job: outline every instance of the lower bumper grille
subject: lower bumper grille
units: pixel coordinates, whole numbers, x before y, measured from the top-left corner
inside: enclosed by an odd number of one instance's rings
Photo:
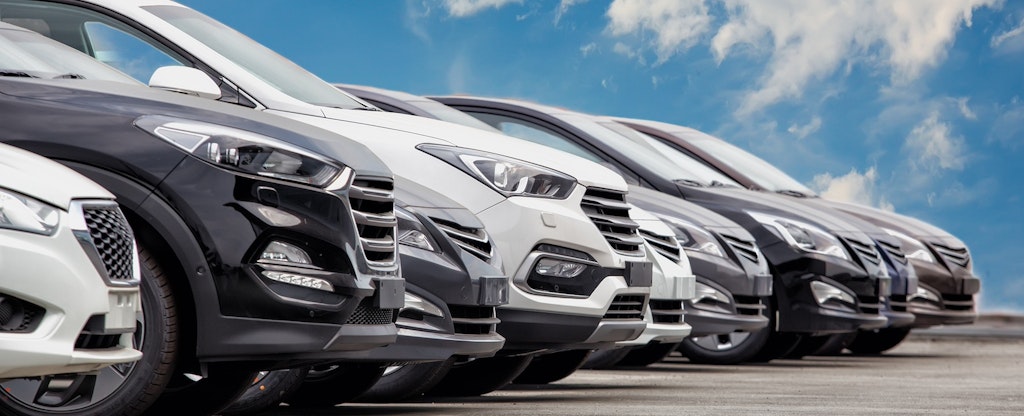
[[[880,314],[882,306],[880,298],[877,296],[858,296],[859,309],[861,313],[868,314],[876,315]]]
[[[398,316],[398,309],[384,309],[374,306],[372,298],[366,298],[361,301],[351,316],[346,322],[346,324],[368,325],[384,325],[394,323]]]
[[[892,311],[897,312],[907,312],[909,304],[907,295],[891,295],[889,298],[889,306]]]
[[[736,310],[738,315],[757,316],[761,316],[766,308],[760,297],[753,296],[733,295]]]
[[[495,311],[494,307],[465,306],[466,305],[447,305],[451,314],[454,326],[454,333],[461,334],[481,335],[495,332],[496,326],[499,322],[495,315]]]
[[[683,323],[684,310],[682,300],[674,300],[650,299],[649,304],[654,323]]]
[[[120,334],[112,335],[96,335],[83,333],[78,336],[75,343],[75,349],[86,350],[96,350],[113,348],[119,345],[121,336]]]
[[[969,311],[974,310],[975,304],[973,295],[943,294],[942,296],[945,309],[953,311]]]
[[[604,316],[604,319],[626,320],[643,320],[644,306],[647,300],[645,295],[618,295],[613,300],[608,310]]]

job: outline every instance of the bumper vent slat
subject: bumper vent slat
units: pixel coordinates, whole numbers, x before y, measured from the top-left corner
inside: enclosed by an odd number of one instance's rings
[[[89,204],[83,206],[84,218],[91,237],[111,281],[128,281],[133,280],[134,243],[132,232],[125,217],[116,205],[97,205]]]
[[[390,267],[395,264],[397,247],[395,240],[397,219],[394,213],[393,183],[390,179],[366,178],[356,176],[349,190],[349,198],[352,208],[352,214],[356,224],[364,254],[370,266],[385,267]]]
[[[683,323],[683,317],[685,313],[682,300],[650,299],[649,304],[654,323]]]
[[[485,261],[490,261],[494,254],[493,251],[494,248],[488,235],[484,229],[476,228],[467,228],[455,223],[435,218],[431,218],[445,234],[449,236],[456,245],[473,255]]]
[[[467,334],[480,335],[492,333],[496,331],[496,326],[499,322],[495,314],[495,307],[490,307],[455,305],[448,304],[448,307],[453,320],[455,334]]]
[[[582,199],[581,206],[584,212],[597,227],[611,246],[613,250],[621,254],[631,256],[643,256],[644,252],[641,248],[643,241],[638,232],[639,225],[630,218],[628,214],[630,207],[625,201],[625,194],[621,192],[601,189],[588,188]]]
[[[905,295],[894,295],[889,296],[889,306],[892,311],[899,312],[906,312],[909,306],[908,297]]]
[[[618,295],[613,300],[607,312],[604,316],[604,319],[626,320],[643,320],[644,306],[646,303],[646,296],[640,295]]]
[[[963,247],[955,248],[933,243],[932,245],[944,260],[963,268],[966,268],[970,262],[970,256],[968,250]]]
[[[861,313],[870,314],[876,315],[880,313],[882,306],[881,299],[877,296],[858,296],[858,306],[861,312]]]
[[[956,311],[970,311],[974,309],[975,305],[974,296],[970,295],[944,294],[942,295],[943,301],[943,305],[945,309]]]
[[[766,305],[764,305],[761,298],[754,296],[747,296],[737,295],[733,295],[735,304],[734,305],[738,314],[752,316],[759,316],[763,314],[763,311],[767,309]]]
[[[674,236],[669,236],[659,235],[646,230],[640,229],[639,232],[648,243],[659,253],[677,263],[681,260],[681,249],[678,242]]]
[[[759,262],[759,251],[754,243],[754,242],[737,238],[726,234],[720,234],[726,242],[738,256],[745,258],[755,263]]]

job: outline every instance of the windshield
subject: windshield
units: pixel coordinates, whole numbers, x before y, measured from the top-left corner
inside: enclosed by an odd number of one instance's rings
[[[72,48],[34,32],[0,27],[0,73],[4,76],[14,76],[53,79],[83,79],[113,81],[136,85],[141,85],[131,77]]]
[[[718,138],[698,132],[691,132],[674,134],[718,160],[753,180],[760,187],[767,190],[776,192],[783,191],[795,191],[808,195],[815,195],[812,191],[792,177],[760,158]]]
[[[613,122],[596,122],[591,119],[579,116],[571,115],[562,117],[570,119],[574,125],[602,142],[607,146],[617,150],[630,159],[642,163],[644,167],[652,171],[657,175],[666,179],[693,182],[703,185],[708,185],[715,183],[734,185],[733,181],[715,172],[696,169],[692,164],[682,163],[667,157],[672,155],[658,149],[644,137],[633,130]]]
[[[366,108],[362,104],[299,66],[242,34],[192,9],[176,6],[149,6],[143,8],[186,33],[280,91],[292,97],[310,104],[321,106],[350,109],[355,108]]]
[[[430,114],[438,119],[462,125],[499,133],[500,131],[488,124],[483,122],[478,119],[463,112],[433,100],[424,100],[422,101],[410,101],[410,103]]]

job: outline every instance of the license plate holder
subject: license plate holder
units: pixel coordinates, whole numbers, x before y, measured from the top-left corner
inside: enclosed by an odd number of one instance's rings
[[[627,283],[631,287],[651,287],[653,280],[653,263],[646,261],[627,261],[624,270],[624,277]]]

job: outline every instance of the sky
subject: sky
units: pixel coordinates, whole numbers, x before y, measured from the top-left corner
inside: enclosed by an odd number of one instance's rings
[[[771,162],[826,197],[872,205],[924,219],[958,236],[970,246],[976,272],[982,279],[982,311],[1024,311],[1024,256],[1024,41],[1024,2],[991,0],[859,0],[855,1],[761,0],[427,0],[361,1],[191,0],[182,2],[241,31],[330,82],[362,84],[425,95],[462,93],[524,99],[590,113],[652,119],[693,127],[729,141]]]

